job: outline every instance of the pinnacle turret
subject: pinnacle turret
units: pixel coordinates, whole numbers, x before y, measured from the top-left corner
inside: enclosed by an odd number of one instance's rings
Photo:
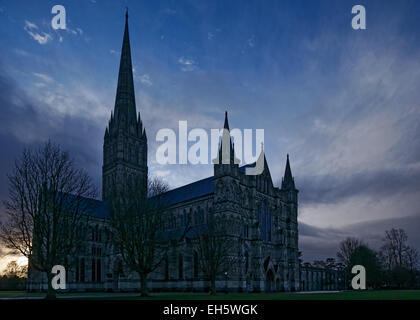
[[[219,149],[219,164],[239,164],[240,160],[235,158],[234,145],[231,138],[229,125],[228,118],[228,114],[226,110],[225,112],[224,127],[223,126],[222,140]],[[227,147],[225,150],[225,146],[229,146],[229,150]]]
[[[290,166],[289,155],[290,154],[287,154],[287,158],[285,171],[284,176],[282,182],[282,189],[285,190],[295,190],[294,178],[293,178]]]

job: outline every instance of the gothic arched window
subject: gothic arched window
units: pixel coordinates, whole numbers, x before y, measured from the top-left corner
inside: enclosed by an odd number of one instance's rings
[[[101,273],[102,275],[101,268],[101,259],[97,259],[96,266],[97,267],[96,274],[96,280],[97,282],[101,282],[102,281],[101,278]]]
[[[188,224],[191,225],[192,223],[192,208],[190,208],[188,214]]]
[[[85,260],[83,257],[80,262],[80,279],[79,277],[80,282],[84,282],[85,280]]]
[[[186,226],[188,223],[187,211],[184,209],[184,211],[182,213],[182,221],[184,226]]]
[[[248,273],[249,261],[249,255],[247,250],[245,253],[245,274]]]
[[[268,205],[264,202],[263,201],[259,208],[258,213],[258,218],[260,229],[260,236],[261,240],[266,241],[271,241],[272,221],[272,216],[271,211]]]
[[[178,265],[178,275],[179,279],[183,279],[183,258],[182,254],[179,254]]]
[[[97,241],[99,240],[99,227],[97,224],[95,227],[95,233],[94,240]]]
[[[91,281],[94,282],[96,281],[96,259],[93,258],[91,261]]]
[[[165,271],[164,269],[165,275],[164,273],[165,280],[168,280],[169,278],[169,261],[167,255],[165,258],[165,266],[164,264]]]
[[[267,223],[266,221],[267,231],[267,241],[271,241],[271,237],[272,221],[272,216],[271,211],[269,207],[266,207],[266,215]]]
[[[198,254],[195,250],[194,252],[193,261],[193,275],[195,279],[198,278],[199,269],[198,260]]]
[[[75,281],[78,282],[79,282],[79,275],[80,271],[79,266],[79,258],[76,258],[76,262],[75,275]]]

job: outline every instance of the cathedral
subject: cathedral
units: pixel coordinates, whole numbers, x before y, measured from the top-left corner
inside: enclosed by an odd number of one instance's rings
[[[214,164],[214,175],[209,177],[169,191],[162,195],[172,218],[164,226],[165,231],[176,233],[188,223],[193,227],[205,224],[207,214],[212,213],[227,220],[234,237],[240,240],[240,252],[231,254],[242,256],[236,267],[219,275],[215,282],[217,291],[249,292],[299,291],[301,286],[298,247],[298,191],[295,186],[288,155],[286,161],[284,174],[280,187],[274,186],[268,165],[262,149],[260,157],[265,165],[260,175],[245,175],[245,169],[256,164],[240,166],[234,161],[234,146],[231,142],[229,163]],[[136,106],[129,35],[128,18],[126,13],[115,105],[105,132],[103,145],[102,200],[89,199],[96,207],[89,219],[90,230],[83,254],[75,258],[74,268],[67,270],[67,289],[75,291],[128,291],[139,290],[140,282],[137,274],[128,270],[115,252],[110,223],[111,211],[108,205],[115,183],[123,185],[131,179],[135,179],[146,188],[148,179],[147,153],[148,149],[146,130]],[[171,249],[167,257],[156,270],[149,275],[148,288],[152,291],[206,291],[210,285],[198,266],[199,257],[192,244],[193,234],[188,234]],[[27,287],[32,292],[46,289],[46,278],[34,271],[29,274]],[[228,116],[226,112],[223,127],[229,132]]]

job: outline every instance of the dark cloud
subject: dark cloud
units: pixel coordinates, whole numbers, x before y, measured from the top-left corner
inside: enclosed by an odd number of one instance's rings
[[[420,215],[386,219],[380,219],[364,222],[357,223],[341,228],[323,228],[312,226],[299,221],[299,248],[303,253],[303,257],[304,261],[310,261],[335,257],[339,246],[339,243],[347,237],[356,237],[361,239],[375,250],[379,250],[383,243],[385,231],[394,228],[401,228],[408,234],[408,243],[420,251],[420,235],[418,231],[420,228]]]
[[[99,188],[103,128],[99,128],[96,122],[81,116],[72,116],[66,115],[61,119],[54,115],[48,107],[33,97],[28,97],[24,90],[10,77],[0,65],[0,104],[1,108],[0,119],[1,126],[0,131],[0,200],[5,200],[7,196],[7,175],[12,169],[14,159],[20,155],[24,148],[37,146],[45,141],[50,140],[61,145],[64,150],[68,151],[75,160],[77,165],[87,170]]]
[[[419,232],[420,228],[420,212],[418,215],[376,220],[360,223],[355,223],[342,229],[346,232],[357,234],[373,247],[378,249],[382,244],[382,240],[386,230],[390,230],[392,228],[400,228],[406,231],[409,243],[420,251],[420,236]]]
[[[322,228],[309,225],[300,221],[299,224],[299,248],[303,255],[303,260],[309,262],[314,260],[325,259],[329,257],[335,257],[338,246],[340,241],[345,238],[352,235],[351,233],[335,228]]]
[[[159,128],[176,128],[178,120],[187,119],[192,127],[216,128],[221,126],[224,108],[229,108],[232,124],[239,123],[238,127],[265,128],[267,152],[273,177],[283,175],[285,152],[291,153],[293,170],[300,193],[299,209],[303,220],[299,225],[301,249],[308,260],[334,256],[340,240],[347,236],[362,236],[375,245],[379,244],[384,230],[402,225],[413,242],[420,243],[414,229],[420,225],[418,218],[399,218],[416,210],[415,192],[420,190],[420,114],[418,110],[419,93],[417,89],[419,82],[418,42],[412,41],[400,29],[410,21],[400,11],[398,21],[384,21],[360,36],[330,27],[317,34],[319,19],[329,18],[317,16],[312,33],[305,27],[295,28],[293,19],[284,19],[287,23],[291,22],[294,33],[265,32],[256,37],[263,46],[257,46],[251,50],[262,54],[238,57],[237,30],[231,27],[239,23],[238,18],[230,21],[217,38],[229,40],[233,43],[214,42],[202,52],[186,50],[177,37],[165,36],[165,57],[154,53],[160,44],[132,40],[134,58],[138,59],[138,69],[151,75],[153,86],[138,85],[137,101],[149,138],[150,172],[167,171],[165,178],[178,185],[205,177],[211,166],[201,172],[198,166],[159,167],[152,162],[156,143],[153,135]],[[96,118],[97,100],[81,96],[66,87],[64,92],[51,81],[45,89],[46,95],[30,92],[30,87],[14,81],[0,65],[0,200],[7,196],[7,173],[24,147],[33,146],[48,139],[58,142],[76,158],[77,164],[84,167],[100,186],[102,139],[107,119]],[[79,82],[81,91],[87,88],[91,79],[107,92],[94,92],[106,102],[113,101],[115,89],[104,78],[116,82],[117,60],[102,64],[101,52],[108,54],[110,39],[115,38],[115,44],[120,45],[120,30],[113,36],[108,36],[105,50],[99,46],[94,50],[85,45],[69,52],[50,50],[47,56],[23,51],[11,57],[14,63],[11,67],[30,78],[31,71],[48,73],[52,80],[56,70],[70,78],[67,83]],[[184,55],[196,59],[199,72],[174,72],[166,67],[165,61],[177,61]],[[370,217],[375,220],[342,228],[319,228],[309,225],[308,221],[325,225],[343,225],[343,216],[351,216],[350,223]],[[19,35],[4,33],[12,42],[7,46],[21,48],[22,44],[14,41]],[[387,202],[388,206],[372,209],[372,203]],[[396,206],[406,201],[407,213]],[[394,219],[379,219],[386,215],[399,217]],[[247,26],[254,32],[252,23],[245,19]],[[114,76],[108,63],[114,63]],[[104,37],[102,28],[96,37]],[[280,20],[276,17],[273,21],[277,27]],[[91,65],[84,65],[82,61],[92,61]],[[181,48],[183,52],[175,52],[174,47]],[[64,110],[64,114],[57,114],[57,109]],[[210,29],[205,28],[205,39]],[[413,33],[418,33],[416,28],[410,28]],[[52,108],[50,97],[57,108]],[[283,10],[286,18],[291,14]],[[243,37],[248,40],[252,33]]]
[[[299,222],[299,232],[300,236],[322,238],[320,237],[329,238],[335,238],[343,236],[342,231],[334,228],[322,228],[314,226],[301,222]]]
[[[375,200],[392,195],[415,192],[420,190],[420,168],[398,168],[394,169],[390,169],[368,170],[354,174],[347,174],[343,175],[337,174],[334,175],[330,174],[319,176],[306,176],[298,180],[298,186],[300,190],[300,199],[305,205],[314,203],[318,204],[323,203],[338,203],[348,198],[360,196],[368,197]]]

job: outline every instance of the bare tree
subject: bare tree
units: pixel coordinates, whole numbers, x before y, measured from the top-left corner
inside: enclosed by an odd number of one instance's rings
[[[16,260],[15,262],[14,260],[10,262],[9,262],[3,272],[3,274],[8,277],[27,278],[27,265],[22,265],[24,266],[19,265]]]
[[[324,269],[326,268],[326,262],[321,260],[314,260],[313,263],[312,263],[315,268],[319,268]]]
[[[163,226],[164,213],[166,206],[160,195],[169,189],[168,185],[158,178],[148,180],[147,192],[141,187],[141,181],[132,181],[124,186],[116,187],[113,197],[112,206],[113,217],[112,218],[112,224],[114,236],[114,242],[123,261],[128,268],[139,275],[141,287],[141,296],[148,296],[147,276],[156,269],[164,259],[169,243],[165,239],[162,226]]]
[[[329,269],[336,269],[336,264],[337,266],[335,259],[333,258],[328,258],[325,260],[326,268]]]
[[[385,231],[385,236],[383,240],[384,244],[381,248],[381,255],[384,262],[388,270],[391,270],[397,267],[404,267],[408,269],[412,269],[412,267],[416,265],[418,256],[417,251],[408,245],[408,237],[403,229],[393,229]]]
[[[365,244],[359,239],[351,237],[349,237],[344,240],[340,242],[339,249],[337,253],[337,257],[340,262],[346,267],[348,268],[349,266],[350,260],[353,254],[357,248],[358,248]]]
[[[147,193],[149,198],[150,198],[161,195],[169,190],[169,185],[161,179],[156,177],[155,177],[148,179],[148,184],[147,189],[148,187]],[[160,204],[163,205],[163,203]]]
[[[414,272],[416,269],[418,262],[419,255],[417,250],[415,248],[409,247],[408,247],[406,251],[406,263],[405,263],[411,272]]]
[[[53,265],[63,265],[67,267],[70,263],[69,259],[80,247],[84,239],[83,233],[86,220],[90,210],[90,203],[85,198],[92,198],[96,195],[96,191],[89,176],[83,170],[75,168],[73,161],[58,145],[49,142],[35,150],[26,149],[20,158],[16,160],[13,172],[8,176],[9,182],[9,199],[5,202],[6,214],[6,221],[1,225],[0,237],[13,254],[21,254],[28,258],[30,268],[45,273],[48,280],[48,287],[47,298],[55,298],[55,292],[51,285],[52,276],[51,272]]]
[[[209,215],[207,221],[206,227],[207,228],[195,231],[195,247],[199,256],[199,265],[204,275],[210,282],[210,294],[216,294],[216,280],[218,276],[234,267],[237,262],[241,260],[240,250],[238,250],[238,243],[236,238],[229,235],[228,221],[219,216]]]

